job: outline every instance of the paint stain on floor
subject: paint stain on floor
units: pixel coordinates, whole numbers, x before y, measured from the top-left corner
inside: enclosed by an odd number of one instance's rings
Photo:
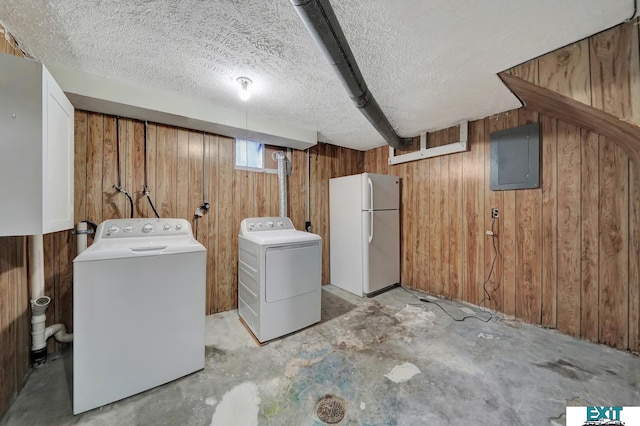
[[[404,382],[409,380],[416,375],[422,373],[415,365],[411,363],[406,362],[400,365],[396,365],[389,373],[383,376],[395,383],[399,383]]]
[[[217,406],[212,417],[211,426],[225,426],[234,424],[239,425],[254,426],[258,426],[258,413],[261,400],[258,394],[258,386],[252,382],[245,382],[235,387],[231,390],[224,394],[220,402]]]

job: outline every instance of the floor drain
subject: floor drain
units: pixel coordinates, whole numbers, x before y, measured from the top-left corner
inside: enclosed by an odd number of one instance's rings
[[[316,412],[319,419],[325,423],[330,424],[335,424],[341,421],[344,417],[346,413],[346,403],[342,398],[332,395],[326,395],[319,400],[316,408]]]

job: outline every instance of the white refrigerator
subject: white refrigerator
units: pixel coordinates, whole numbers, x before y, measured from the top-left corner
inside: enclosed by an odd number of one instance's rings
[[[329,183],[330,197],[330,268],[332,284],[359,296],[370,295],[398,283],[400,279],[400,221],[399,208],[400,200],[399,177],[393,176],[364,173],[362,174],[330,179]]]

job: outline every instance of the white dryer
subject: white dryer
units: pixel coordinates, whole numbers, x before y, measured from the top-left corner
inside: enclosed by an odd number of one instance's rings
[[[193,238],[189,222],[183,219],[119,219],[105,221],[98,226],[94,243],[74,259],[74,308],[73,413],[77,414],[127,397],[187,375],[204,367],[205,283],[206,267],[206,249]]]
[[[238,295],[238,305],[239,315],[261,343],[293,332],[319,322],[321,317],[321,288],[322,240],[319,235],[301,231],[295,229],[290,219],[286,217],[245,218],[241,223],[239,238]]]

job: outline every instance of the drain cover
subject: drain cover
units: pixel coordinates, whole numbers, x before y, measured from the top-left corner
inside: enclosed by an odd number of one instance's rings
[[[342,398],[332,395],[326,395],[320,399],[317,405],[316,410],[317,415],[320,420],[328,424],[335,424],[341,421],[344,417],[346,413],[346,403]]]

